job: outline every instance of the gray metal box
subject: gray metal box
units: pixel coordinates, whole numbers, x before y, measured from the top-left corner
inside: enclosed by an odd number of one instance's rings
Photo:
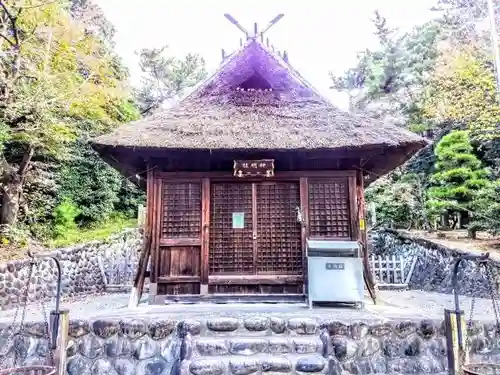
[[[360,247],[357,241],[352,241],[312,240],[310,238],[307,242],[308,272],[308,300],[310,309],[314,302],[354,303],[363,308],[364,294],[363,265],[360,255]]]

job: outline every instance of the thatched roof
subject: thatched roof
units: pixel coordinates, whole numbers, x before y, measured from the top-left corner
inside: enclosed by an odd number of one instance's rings
[[[94,139],[94,145],[100,147],[184,149],[285,150],[300,149],[305,150],[351,148],[418,147],[426,142],[415,134],[399,127],[361,116],[354,116],[335,107],[302,78],[288,63],[257,40],[250,39],[241,49],[229,57],[216,73],[203,82],[189,95],[173,107],[146,118],[120,127],[113,132]],[[252,86],[262,88],[253,90]]]

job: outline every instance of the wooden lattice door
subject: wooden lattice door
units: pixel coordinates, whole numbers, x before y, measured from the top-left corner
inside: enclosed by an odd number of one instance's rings
[[[302,249],[301,228],[297,220],[297,212],[300,207],[300,197],[299,184],[291,182],[279,182],[275,183],[262,183],[256,185],[256,217],[257,237],[256,272],[261,273],[287,275],[302,275],[303,257]]]
[[[248,183],[211,183],[209,267],[209,275],[225,276],[253,275],[254,279],[246,277],[245,281],[248,285],[250,280],[256,280],[256,284],[280,275],[291,275],[303,277],[303,260],[301,228],[297,220],[297,210],[300,206],[300,197],[299,184],[295,182],[274,182]],[[237,281],[231,281],[234,285]]]
[[[253,223],[252,200],[252,184],[246,183],[211,183],[211,190],[209,258],[209,275],[234,275],[253,274],[254,266]],[[238,215],[243,219],[242,227],[233,228],[234,215]]]

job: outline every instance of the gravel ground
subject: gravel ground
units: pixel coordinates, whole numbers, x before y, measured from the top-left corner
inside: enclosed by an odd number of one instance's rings
[[[230,306],[222,304],[211,304],[152,306],[147,305],[147,296],[144,296],[139,307],[132,309],[127,309],[129,294],[114,294],[91,296],[66,301],[62,302],[62,307],[70,310],[71,319],[84,319],[113,318],[117,319],[145,317],[150,318],[204,318],[215,315],[234,316],[243,316],[259,314],[269,314],[289,317],[296,316],[305,316],[336,319],[344,321],[380,321],[396,319],[442,319],[444,308],[454,308],[453,295],[416,291],[379,291],[377,306],[373,305],[370,300],[366,298],[366,305],[364,310],[336,307],[332,308],[318,307],[310,310],[303,304],[231,304]],[[491,300],[486,299],[476,299],[475,319],[483,321],[495,321]],[[42,320],[43,316],[41,307],[36,305],[29,305],[26,314],[26,321]],[[12,323],[15,314],[15,310],[0,311],[0,323]],[[469,315],[471,298],[460,297],[461,308]],[[46,308],[50,310],[55,305],[47,304]]]

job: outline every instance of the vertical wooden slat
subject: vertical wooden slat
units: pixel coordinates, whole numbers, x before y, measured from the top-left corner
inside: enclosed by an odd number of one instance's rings
[[[308,270],[306,248],[306,242],[309,235],[309,211],[308,188],[308,178],[304,177],[300,179],[300,202],[302,218],[301,228],[302,232],[303,266],[304,288],[304,294],[307,289],[308,281]]]
[[[401,284],[404,284],[405,282],[405,259],[403,256],[399,256],[400,276],[401,280]]]
[[[359,216],[357,210],[358,205],[357,198],[357,190],[356,177],[353,176],[348,178],[349,200],[350,218],[351,240],[356,241],[360,239],[359,226]]]
[[[161,230],[161,216],[164,216],[165,205],[163,204],[162,193],[163,184],[162,179],[155,177],[154,188],[154,205],[153,224],[154,222],[153,231],[153,242],[151,258],[151,282],[156,283],[158,282],[159,269],[160,259],[159,242]]]
[[[146,185],[146,201],[147,213],[147,217],[145,225],[145,232],[147,233],[149,232],[149,228],[152,224],[153,206],[154,203],[152,194],[154,181],[153,170],[148,170],[147,174]]]
[[[151,237],[150,242],[150,283],[157,283],[157,269],[158,265],[156,263],[156,246],[158,242],[158,234],[156,228],[156,222],[159,214],[157,209],[160,209],[157,199],[156,189],[158,180],[155,175],[154,170],[151,177],[150,200],[151,203],[148,202],[148,210],[150,213],[149,218],[150,216],[150,233]]]
[[[256,274],[257,272],[257,264],[258,248],[258,244],[257,235],[258,237],[257,228],[257,191],[257,187],[256,183],[252,183],[252,230],[253,240],[252,245],[253,243],[253,273]]]
[[[200,294],[208,294],[209,261],[210,225],[210,179],[205,177],[202,181],[202,212],[201,235],[201,279]]]

